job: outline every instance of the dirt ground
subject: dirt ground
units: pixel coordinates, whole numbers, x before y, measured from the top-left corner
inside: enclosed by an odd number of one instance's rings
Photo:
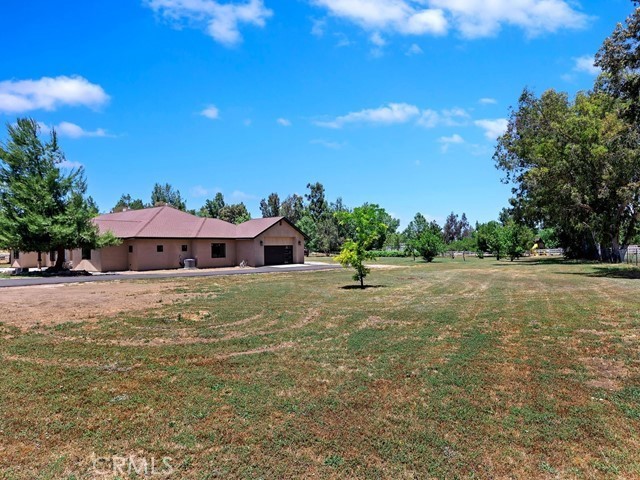
[[[50,326],[68,322],[80,322],[118,314],[124,312],[147,311],[155,305],[159,307],[174,302],[179,298],[184,299],[185,293],[171,293],[183,282],[176,280],[161,282],[142,282],[120,281],[51,285],[6,288],[2,290],[2,306],[0,310],[0,322],[25,330],[37,326]]]

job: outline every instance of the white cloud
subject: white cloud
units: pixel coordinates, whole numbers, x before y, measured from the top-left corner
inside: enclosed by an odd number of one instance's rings
[[[574,59],[575,64],[573,70],[577,72],[581,72],[596,76],[601,73],[600,68],[594,65],[595,60],[593,55],[585,55]]]
[[[442,10],[426,8],[413,0],[311,0],[315,5],[326,8],[331,15],[349,20],[368,30],[383,30],[405,34],[421,35],[426,33],[437,35],[447,33],[447,23]]]
[[[422,48],[418,45],[414,43],[408,49],[405,54],[408,56],[412,56],[424,54]]]
[[[333,141],[329,141],[322,139],[315,139],[310,141],[311,144],[315,144],[320,145],[326,148],[331,149],[337,150],[342,148],[347,144]]]
[[[190,193],[192,197],[196,197],[200,198],[214,195],[223,191],[219,187],[209,188],[204,187],[201,185],[196,185],[190,189]]]
[[[192,187],[190,191],[191,196],[194,197],[200,198],[205,197],[209,194],[209,190],[204,187],[200,185],[195,185],[197,186]]]
[[[387,44],[385,40],[379,32],[374,32],[370,37],[370,42],[378,47],[383,47]]]
[[[381,0],[310,0],[314,5],[325,8],[333,16],[349,20],[367,30],[391,32],[404,35],[445,35],[450,28],[455,28],[466,38],[494,36],[505,24],[521,28],[530,36],[566,29],[585,28],[590,18],[574,8],[572,0]]]
[[[91,137],[104,137],[111,136],[104,129],[100,128],[93,131],[88,131],[77,125],[69,122],[60,122],[55,128],[59,135],[68,137],[72,138]]]
[[[285,118],[279,118],[275,121],[280,125],[285,127],[289,127],[292,125],[291,121]]]
[[[454,134],[451,136],[444,136],[439,138],[438,142],[443,144],[440,150],[444,153],[446,153],[452,144],[461,144],[465,142],[463,138],[458,134]]]
[[[247,201],[259,199],[256,195],[249,194],[238,190],[236,190],[231,193],[231,198],[235,200],[236,201]]]
[[[521,28],[531,37],[547,32],[553,32],[563,29],[578,29],[586,27],[589,21],[589,17],[573,8],[575,2],[567,0],[429,0],[430,6],[444,9],[453,20],[452,22],[465,38],[478,38],[496,35],[504,24]]]
[[[496,104],[497,102],[497,100],[493,98],[487,97],[479,99],[479,103],[485,105]]]
[[[201,115],[213,120],[219,119],[219,110],[216,106],[212,105],[210,105],[200,112]]]
[[[317,37],[323,37],[325,32],[326,24],[326,20],[324,19],[312,19],[312,23],[311,34]]]
[[[59,76],[54,78],[50,77],[43,77],[37,80],[8,80],[0,82],[0,113],[22,113],[37,110],[46,110],[51,111],[63,106],[83,106],[91,108],[97,108],[107,103],[110,98],[101,86],[91,83],[83,77],[75,76]]]
[[[58,135],[62,137],[74,138],[75,139],[85,137],[113,137],[105,129],[99,128],[93,131],[88,131],[76,124],[64,121],[56,125],[51,126],[41,122],[38,122],[41,132],[49,132],[54,129]]]
[[[338,40],[337,39],[336,47],[346,47],[352,44],[351,43],[351,42],[347,36],[343,33],[336,33],[335,36]]]
[[[447,144],[457,144],[464,143],[464,139],[458,134],[452,134],[454,135],[448,137],[446,136],[440,137],[439,142]]]
[[[314,122],[316,126],[339,129],[349,124],[360,124],[383,125],[403,124],[415,121],[415,124],[425,128],[434,128],[438,126],[450,127],[467,125],[470,119],[470,115],[466,110],[456,107],[439,111],[428,109],[421,110],[417,106],[405,103],[390,103],[386,105],[372,109],[366,109],[349,113],[331,120],[318,121]]]
[[[466,125],[470,115],[462,108],[455,107],[451,109],[446,109],[439,112],[429,109],[423,110],[420,117],[417,122],[417,124],[425,128],[434,128],[441,125],[450,127],[455,126],[461,126]]]
[[[215,0],[147,0],[148,6],[168,20],[175,21],[186,21],[205,30],[213,39],[222,44],[228,46],[236,45],[243,40],[239,30],[240,24],[247,24],[262,27],[266,24],[266,20],[272,16],[273,12],[265,7],[263,0],[247,0],[242,2],[220,3]]]
[[[373,109],[367,109],[356,112],[352,112],[330,121],[319,121],[315,122],[318,126],[338,129],[348,124],[363,124],[361,123],[371,124],[388,125],[405,123],[419,116],[420,112],[416,106],[403,103],[389,103],[388,105]]]
[[[475,125],[485,130],[485,137],[490,140],[494,141],[505,133],[507,129],[508,123],[507,119],[503,118],[497,119],[488,119],[478,120],[474,122]]]
[[[83,164],[79,162],[74,161],[70,161],[65,159],[57,165],[59,168],[70,169],[77,169],[83,167]]]

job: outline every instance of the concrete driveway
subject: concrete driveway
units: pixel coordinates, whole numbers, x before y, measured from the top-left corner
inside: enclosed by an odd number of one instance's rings
[[[201,277],[273,273],[282,273],[289,272],[333,270],[341,268],[340,265],[323,264],[318,262],[312,263],[272,266],[267,266],[255,268],[238,269],[182,270],[155,272],[99,274],[79,277],[14,277],[7,279],[0,279],[0,288],[29,286],[36,285],[47,285],[124,280],[132,280],[164,278]]]

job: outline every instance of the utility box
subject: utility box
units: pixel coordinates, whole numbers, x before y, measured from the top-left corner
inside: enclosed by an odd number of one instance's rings
[[[196,269],[196,263],[195,259],[185,259],[184,262],[184,269]]]

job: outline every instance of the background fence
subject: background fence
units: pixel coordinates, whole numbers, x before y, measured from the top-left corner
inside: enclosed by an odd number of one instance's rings
[[[640,266],[640,262],[639,258],[640,254],[640,246],[636,245],[633,245],[628,247],[624,257],[624,262],[638,266]]]

